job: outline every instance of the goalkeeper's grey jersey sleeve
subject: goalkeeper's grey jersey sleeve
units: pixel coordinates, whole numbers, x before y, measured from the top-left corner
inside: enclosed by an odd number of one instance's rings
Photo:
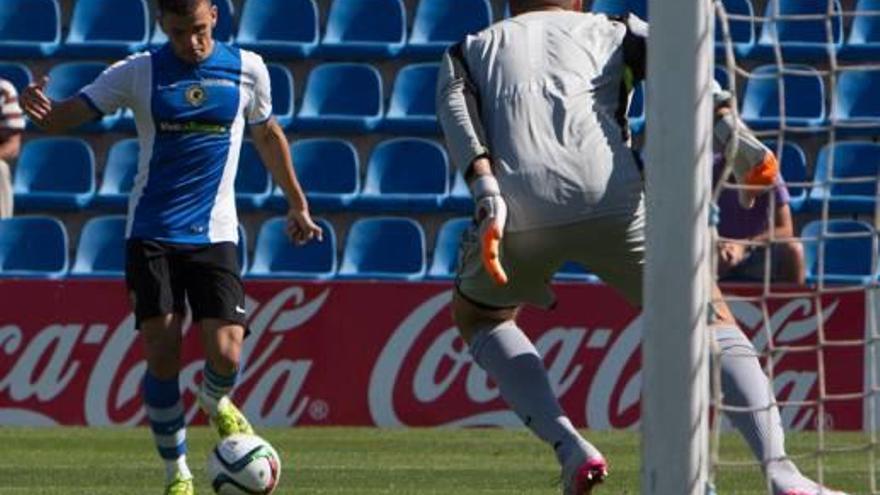
[[[543,11],[520,15],[495,24],[475,35],[469,36],[445,55],[440,70],[437,92],[437,112],[453,162],[464,172],[476,156],[489,154],[510,212],[507,231],[519,231],[577,222],[588,218],[635,211],[642,197],[641,175],[630,147],[626,116],[633,82],[644,77],[644,35],[637,35],[629,19],[566,11]]]
[[[485,135],[479,113],[479,104],[477,92],[469,75],[463,57],[462,42],[453,46],[444,56],[439,69],[436,95],[438,119],[443,127],[448,149],[453,161],[465,172],[475,158],[488,154]]]

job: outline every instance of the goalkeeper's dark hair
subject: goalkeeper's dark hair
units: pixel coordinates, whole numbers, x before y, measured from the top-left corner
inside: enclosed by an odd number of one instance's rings
[[[170,13],[176,15],[185,16],[193,13],[202,3],[206,2],[210,5],[213,1],[209,0],[158,0],[158,6],[160,14]]]

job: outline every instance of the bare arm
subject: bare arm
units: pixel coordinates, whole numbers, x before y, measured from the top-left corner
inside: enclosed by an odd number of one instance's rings
[[[311,219],[306,197],[297,179],[286,136],[273,117],[264,123],[251,126],[251,132],[255,146],[264,164],[271,174],[276,184],[280,186],[289,203],[288,224],[288,232],[295,242],[302,244],[316,237],[322,241],[322,230]]]
[[[774,240],[794,238],[794,233],[793,222],[790,208],[788,204],[778,205],[774,213],[773,225],[772,230]],[[753,241],[764,242],[770,239],[770,228],[766,232],[752,239]]]
[[[44,88],[49,78],[44,77],[38,82],[30,85],[21,93],[20,102],[23,111],[43,130],[50,133],[59,133],[74,128],[98,118],[100,114],[86,103],[83,98],[76,96],[60,102],[52,101],[44,92]]]
[[[13,133],[9,133],[5,136],[0,135],[0,160],[7,161],[13,160],[17,158],[20,152],[21,142],[21,132],[15,132]]]

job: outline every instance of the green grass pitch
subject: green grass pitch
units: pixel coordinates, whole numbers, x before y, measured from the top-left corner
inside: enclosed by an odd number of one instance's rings
[[[412,429],[386,430],[363,428],[293,428],[289,429],[263,429],[259,432],[273,444],[282,456],[283,471],[279,494],[518,494],[541,495],[558,494],[558,472],[551,451],[524,430],[478,429]],[[0,427],[0,495],[67,495],[86,494],[129,495],[162,493],[162,470],[147,429],[101,429],[67,428],[28,429]],[[612,474],[598,494],[639,494],[639,436],[632,432],[588,433],[588,437],[602,449],[611,462]],[[864,451],[836,453],[826,458],[826,480],[837,488],[860,494],[869,492],[869,454]],[[717,480],[718,495],[765,494],[760,474],[756,467],[724,467]],[[214,441],[214,433],[203,427],[189,429],[190,463],[197,480],[196,494],[211,494],[204,470],[206,456]],[[735,435],[724,436],[722,458],[731,462],[751,459],[744,445]],[[802,433],[788,436],[792,453],[806,455],[817,447],[815,434]],[[835,433],[826,439],[835,446],[866,444],[868,440],[864,435]],[[815,473],[815,460],[808,456],[798,461],[806,473]]]

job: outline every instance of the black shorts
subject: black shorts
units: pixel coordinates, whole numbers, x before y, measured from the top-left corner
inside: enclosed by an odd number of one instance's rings
[[[241,279],[236,244],[229,242],[201,245],[175,244],[143,239],[128,239],[126,247],[126,282],[136,319],[136,329],[146,319],[171,313],[185,315],[187,300],[191,309],[194,321],[210,318],[226,320],[246,327],[244,291]]]

